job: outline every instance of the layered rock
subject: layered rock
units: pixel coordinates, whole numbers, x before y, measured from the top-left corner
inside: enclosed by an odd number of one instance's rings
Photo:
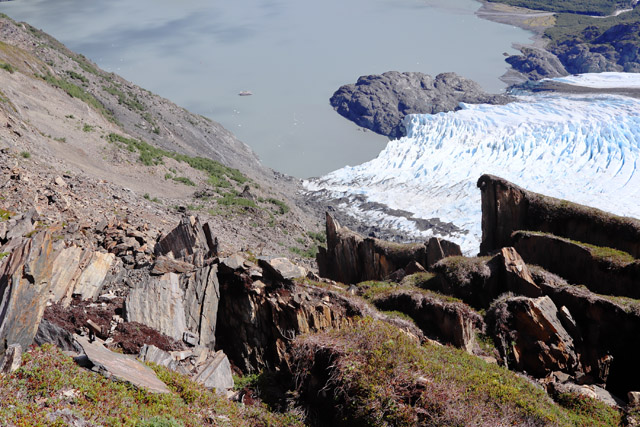
[[[576,372],[580,366],[573,339],[563,326],[558,316],[558,308],[548,296],[538,298],[515,297],[499,300],[492,307],[489,313],[489,317],[493,334],[499,344],[499,349],[508,366],[519,371],[524,371],[538,377],[543,377],[553,371]]]
[[[640,220],[616,216],[597,209],[542,195],[525,190],[503,179],[489,175],[483,175],[478,181],[478,186],[481,190],[482,200],[482,242],[480,248],[481,254],[487,254],[503,247],[512,245],[511,234],[517,230],[540,231],[599,246],[613,248],[627,252],[636,258],[640,258]]]
[[[449,302],[430,294],[408,290],[399,290],[375,298],[373,302],[378,309],[392,311],[399,311],[411,317],[426,335],[444,343],[451,344],[472,353],[476,345],[475,334],[484,330],[484,323],[480,315],[471,309],[465,304],[458,302]]]
[[[435,114],[441,112],[459,110],[461,102],[476,104],[484,103],[495,104],[505,104],[515,99],[504,95],[496,95],[485,93],[478,84],[453,73],[445,73],[432,77],[423,73],[390,71],[379,75],[361,76],[355,84],[344,85],[337,90],[330,99],[331,104],[338,113],[360,126],[391,138],[398,138],[404,136],[406,131],[403,124],[404,116],[411,114]]]
[[[461,255],[460,247],[454,243],[435,238],[430,239],[428,243],[401,244],[389,242],[374,238],[366,238],[340,225],[328,212],[326,218],[327,249],[319,248],[317,259],[320,276],[349,284],[356,283],[367,280],[382,280],[387,278],[397,271],[415,267],[409,267],[417,263],[424,267],[429,267],[444,257]]]
[[[547,234],[520,231],[513,234],[514,246],[527,263],[538,265],[553,273],[557,274],[571,283],[584,285],[594,292],[602,294],[640,298],[640,260],[635,260],[629,255],[615,251],[583,244],[567,239]]]

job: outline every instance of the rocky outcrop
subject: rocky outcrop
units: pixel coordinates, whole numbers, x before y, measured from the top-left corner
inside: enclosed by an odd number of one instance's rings
[[[637,363],[636,355],[640,352],[640,342],[632,337],[640,335],[640,307],[633,305],[625,307],[616,301],[593,293],[586,289],[569,285],[562,279],[541,269],[533,269],[532,273],[536,281],[546,295],[551,298],[557,307],[565,307],[571,315],[573,326],[563,320],[565,328],[574,338],[574,344],[581,361],[583,377],[581,383],[604,384],[608,390],[619,396],[625,396],[627,392],[635,389],[640,381],[640,372],[635,368]]]
[[[613,71],[640,72],[640,59],[638,43],[639,39],[640,24],[636,22],[616,24],[603,30],[595,26],[586,27],[581,34],[567,39],[548,48],[557,55],[570,73],[574,74]]]
[[[503,95],[488,94],[475,82],[452,73],[439,74],[434,78],[423,73],[391,71],[378,75],[361,76],[355,84],[344,85],[337,90],[330,99],[330,103],[339,114],[363,127],[391,138],[398,138],[406,135],[403,121],[405,116],[411,114],[433,114],[441,112],[459,110],[461,102],[476,104],[482,103],[503,104],[513,101],[513,98]]]
[[[511,233],[518,230],[540,231],[598,246],[613,248],[627,252],[636,258],[640,258],[640,220],[616,216],[597,209],[545,196],[525,190],[503,179],[489,175],[484,175],[477,181],[482,195],[482,242],[480,248],[481,254],[487,254],[503,247],[512,245]]]
[[[509,247],[503,249],[492,258],[487,257],[475,258],[455,257],[443,259],[433,267],[433,271],[437,273],[436,277],[426,282],[425,286],[430,289],[460,298],[468,304],[479,309],[486,309],[500,295],[506,292],[521,296],[537,297],[542,295],[542,291],[534,281],[525,263],[514,249]]]
[[[446,302],[434,295],[421,292],[406,290],[399,290],[388,294],[381,295],[373,300],[374,305],[380,310],[399,311],[410,316],[427,336],[447,344],[451,344],[468,352],[472,353],[476,345],[475,337],[476,331],[480,332],[484,331],[484,323],[481,316],[465,304],[458,302]]]
[[[351,284],[369,280],[383,280],[400,270],[403,276],[406,268],[415,269],[415,262],[424,267],[429,267],[444,257],[462,255],[459,245],[437,238],[430,239],[427,243],[401,244],[389,242],[374,238],[366,238],[340,225],[328,212],[326,219],[327,249],[320,248],[317,257],[318,266],[320,275],[343,283]],[[400,280],[402,277],[393,277]]]
[[[212,349],[215,345],[215,332],[219,298],[218,267],[212,258],[217,252],[217,241],[212,235],[208,224],[201,226],[198,219],[193,217],[185,217],[177,227],[159,240],[155,247],[156,254],[162,258],[163,268],[159,268],[156,261],[151,272],[163,271],[172,266],[180,266],[176,270],[185,270],[180,274],[169,272],[159,276],[148,275],[130,291],[125,302],[126,319],[131,322],[138,322],[151,327],[177,340],[183,339],[185,332],[193,333],[198,344]]]
[[[545,50],[528,47],[520,47],[521,55],[513,55],[506,58],[506,62],[510,64],[513,68],[524,76],[527,80],[539,80],[545,78],[549,78],[565,76],[569,74],[559,59],[553,54]]]
[[[547,234],[520,231],[513,234],[514,246],[527,263],[538,265],[574,284],[581,284],[587,286],[591,291],[602,294],[640,298],[640,260],[635,260],[627,254],[583,244],[567,239]]]
[[[538,377],[543,377],[554,371],[563,371],[569,373],[575,373],[580,366],[573,339],[563,326],[559,318],[557,307],[549,297],[545,296],[539,298],[515,297],[498,300],[491,308],[488,314],[489,324],[503,358],[510,368],[526,372]]]

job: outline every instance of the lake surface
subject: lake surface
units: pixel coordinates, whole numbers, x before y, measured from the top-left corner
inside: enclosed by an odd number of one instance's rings
[[[430,74],[452,71],[477,81],[488,91],[501,91],[505,86],[498,78],[508,69],[502,52],[514,53],[511,43],[527,43],[530,34],[518,28],[479,19],[474,14],[481,4],[472,0],[326,0],[319,2],[300,0],[242,0],[230,1],[192,0],[180,2],[161,0],[57,0],[18,0],[0,3],[0,11],[16,20],[28,22],[54,36],[73,50],[90,58],[107,71],[111,71],[194,112],[202,114],[221,123],[254,149],[266,165],[282,172],[300,177],[318,176],[349,164],[354,165],[374,158],[386,144],[386,138],[360,129],[333,111],[327,100],[340,85],[355,82],[360,75],[380,73],[391,70],[424,72]],[[252,91],[252,96],[237,96],[240,91]]]

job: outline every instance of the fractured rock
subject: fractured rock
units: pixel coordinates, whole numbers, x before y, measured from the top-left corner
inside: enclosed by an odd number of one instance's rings
[[[214,238],[208,225],[202,226],[197,217],[183,217],[179,225],[166,235],[161,238],[155,245],[155,256],[166,255],[174,259],[189,262],[197,266],[202,266],[205,259],[217,255],[217,238]]]
[[[500,300],[492,306],[488,314],[488,322],[490,326],[490,331],[494,336],[503,357],[511,368],[527,372],[538,377],[543,377],[553,371],[560,371],[572,374],[579,371],[579,362],[574,345],[574,340],[562,325],[558,317],[558,311],[556,306],[548,296],[538,298],[512,297]]]
[[[182,334],[187,329],[185,311],[183,304],[184,293],[179,284],[179,277],[173,273],[168,273],[161,276],[152,276],[146,281],[131,290],[125,302],[126,320],[130,322],[138,322],[151,327],[177,340],[182,339]]]
[[[535,283],[527,266],[515,249],[511,247],[506,248],[502,248],[499,255],[503,264],[505,277],[504,277],[507,289],[517,295],[522,295],[534,298],[542,296],[542,292],[538,285]]]
[[[131,357],[118,353],[111,352],[99,341],[91,342],[85,337],[76,336],[75,338],[82,348],[88,359],[94,365],[93,369],[107,376],[112,376],[120,380],[128,382],[135,386],[144,388],[154,393],[170,393],[170,391],[164,383],[160,381],[153,370]]]
[[[202,367],[194,377],[194,381],[198,382],[208,388],[213,389],[220,393],[225,393],[228,389],[233,388],[234,384],[232,375],[231,366],[227,357],[222,351],[217,351],[208,363]]]
[[[37,333],[34,339],[34,344],[40,346],[44,344],[52,344],[64,351],[68,351],[81,352],[81,349],[74,339],[72,334],[66,330],[52,323],[45,319],[42,319],[38,328]]]

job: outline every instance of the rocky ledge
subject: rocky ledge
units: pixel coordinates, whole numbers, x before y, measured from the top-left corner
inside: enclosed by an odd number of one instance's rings
[[[460,110],[460,102],[475,104],[485,103],[502,105],[515,100],[510,96],[485,93],[477,83],[453,73],[442,73],[435,77],[417,72],[403,72],[391,71],[378,75],[361,76],[356,83],[342,86],[331,96],[330,103],[338,113],[360,126],[391,138],[397,138],[405,136],[404,117],[410,114],[435,114],[441,112]]]

